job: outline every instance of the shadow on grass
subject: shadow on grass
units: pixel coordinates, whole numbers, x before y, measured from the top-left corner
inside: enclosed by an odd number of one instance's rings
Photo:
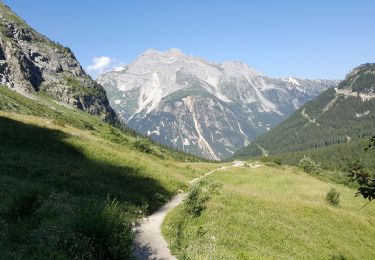
[[[34,257],[72,258],[119,259],[129,258],[132,236],[129,223],[138,215],[140,210],[150,212],[162,205],[172,194],[165,190],[158,181],[143,175],[139,169],[125,166],[118,166],[103,162],[108,154],[99,162],[86,157],[80,150],[67,142],[67,135],[60,131],[43,128],[0,117],[0,251],[11,258]],[[101,153],[99,146],[97,153]]]

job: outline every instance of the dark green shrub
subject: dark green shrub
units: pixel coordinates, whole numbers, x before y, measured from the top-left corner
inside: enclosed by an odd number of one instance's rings
[[[206,203],[210,198],[211,194],[220,187],[220,185],[209,180],[205,180],[198,182],[196,185],[192,186],[188,195],[185,200],[184,207],[185,205],[185,210],[190,214],[195,217],[199,216],[201,213],[206,207]]]
[[[281,165],[282,163],[282,159],[277,157],[273,157],[272,159],[272,163],[273,162],[278,165]]]
[[[266,156],[263,156],[259,157],[259,160],[263,163],[271,162],[270,161],[270,157]]]
[[[185,208],[188,213],[194,216],[199,216],[201,213],[205,208],[205,203],[209,200],[210,196],[207,192],[202,190],[201,187],[197,186],[193,186],[190,191],[185,201]]]
[[[164,159],[166,158],[165,149],[159,149],[155,146],[153,144],[149,139],[143,138],[138,138],[133,142],[133,146],[138,150],[145,153],[151,154],[158,157],[162,159]]]
[[[128,140],[126,136],[121,133],[121,131],[113,127],[109,127],[103,135],[103,137],[115,143],[120,144],[127,144],[128,142]]]
[[[340,194],[335,188],[331,188],[327,193],[325,199],[326,197],[326,199],[329,203],[330,204],[334,206],[337,206],[339,204],[340,200]]]
[[[138,138],[133,144],[136,149],[145,153],[152,153],[153,149],[152,151],[151,143],[146,139]]]
[[[318,164],[307,156],[305,156],[299,161],[298,165],[304,172],[309,173],[314,173],[316,174],[321,172],[320,165]]]
[[[88,130],[94,130],[94,127],[91,123],[87,122],[83,122],[83,127]]]
[[[263,156],[258,158],[262,163],[269,163],[280,166],[282,163],[282,158],[278,157],[267,156]]]
[[[360,195],[367,199],[371,202],[375,197],[375,173],[374,169],[370,169],[369,167],[365,167],[359,159],[355,161],[350,163],[348,168],[349,176],[351,179],[359,184],[359,187],[356,196]],[[375,134],[370,140],[370,142],[364,149],[367,154],[370,148],[375,148]]]

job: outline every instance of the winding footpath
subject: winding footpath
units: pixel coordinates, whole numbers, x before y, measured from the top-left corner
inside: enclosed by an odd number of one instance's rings
[[[141,221],[139,226],[136,229],[136,234],[135,243],[133,249],[133,255],[136,259],[140,260],[153,259],[163,259],[167,260],[172,259],[178,259],[171,254],[167,243],[162,235],[161,230],[161,226],[166,215],[170,211],[174,208],[182,203],[183,199],[188,193],[180,193],[175,196],[167,203],[157,211],[148,217]],[[243,167],[247,164],[241,161],[234,161],[231,166],[222,166],[207,173],[201,176],[190,181],[189,184],[191,185],[197,182],[203,178],[218,171],[236,167]],[[256,168],[260,165],[254,165],[250,164],[249,166],[252,168]]]

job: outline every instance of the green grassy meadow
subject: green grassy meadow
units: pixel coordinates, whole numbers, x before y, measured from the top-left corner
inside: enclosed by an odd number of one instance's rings
[[[217,167],[216,163],[203,163],[197,158],[170,150],[156,145],[146,139],[104,123],[99,119],[75,109],[68,108],[57,103],[47,97],[39,96],[33,101],[1,87],[0,106],[0,258],[5,259],[126,259],[130,257],[133,235],[131,223],[149,214],[162,205],[181,189],[186,190],[189,180]]]
[[[197,217],[188,213],[186,202],[168,214],[163,226],[163,232],[171,246],[171,251],[181,259],[375,259],[375,250],[373,246],[375,239],[375,205],[370,204],[360,209],[367,201],[354,196],[355,190],[339,184],[324,182],[293,167],[275,167],[263,166],[255,169],[247,168],[237,168],[215,173],[207,178],[218,184],[220,188],[210,194],[210,199],[205,203],[206,208]],[[325,195],[332,186],[339,191],[341,200],[338,206],[331,206],[325,199]]]

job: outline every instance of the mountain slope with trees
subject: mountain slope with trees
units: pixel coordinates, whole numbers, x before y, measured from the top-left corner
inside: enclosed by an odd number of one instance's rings
[[[281,154],[288,153],[302,154],[306,153],[319,155],[327,157],[331,156],[333,160],[338,159],[340,160],[340,156],[349,157],[357,152],[362,154],[364,142],[372,136],[375,131],[375,64],[365,64],[355,68],[347,76],[345,80],[341,82],[337,88],[325,91],[314,100],[307,103],[286,120],[268,132],[258,137],[254,143],[238,151],[234,156],[245,158],[266,155],[279,155],[287,160],[295,160],[291,156]],[[361,152],[357,149],[362,146]],[[328,150],[330,154],[325,154]]]

